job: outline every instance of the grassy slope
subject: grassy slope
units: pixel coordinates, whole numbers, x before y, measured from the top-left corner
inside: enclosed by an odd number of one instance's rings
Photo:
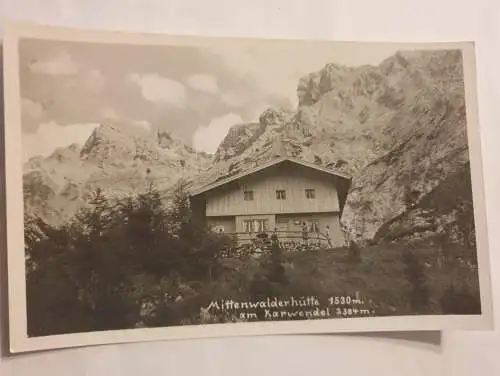
[[[206,307],[214,300],[257,301],[267,297],[285,299],[313,296],[320,300],[322,308],[330,307],[332,312],[336,312],[336,308],[355,308],[369,310],[375,316],[387,316],[425,314],[443,314],[440,301],[446,290],[452,284],[458,287],[464,286],[478,296],[478,282],[477,269],[456,261],[464,252],[459,246],[454,246],[449,249],[451,256],[448,263],[439,264],[436,257],[438,253],[436,247],[429,241],[421,241],[410,244],[406,242],[369,246],[361,250],[361,262],[355,263],[349,260],[347,248],[301,252],[285,253],[282,261],[286,282],[273,282],[269,275],[269,257],[241,259],[228,259],[226,272],[219,278],[211,283],[194,286],[195,294],[174,304],[172,311],[177,317],[189,318],[183,323],[209,323],[235,321],[248,321],[239,319],[239,311],[228,315],[212,311],[209,318],[200,318],[199,307]],[[403,254],[410,249],[422,265],[425,277],[425,283],[429,291],[429,302],[425,307],[415,310],[410,304],[412,286],[406,275],[406,266],[403,260]],[[329,297],[356,296],[357,292],[364,304],[329,305]],[[252,311],[259,313],[259,320],[264,319],[263,310]],[[352,314],[347,317],[368,316],[360,311],[358,315]]]
[[[478,290],[477,270],[458,263],[453,267],[444,265],[438,267],[436,247],[429,242],[421,242],[410,245],[404,241],[396,244],[370,246],[361,250],[362,261],[357,264],[349,262],[347,249],[326,250],[287,255],[287,274],[292,286],[290,286],[293,293],[294,286],[303,284],[306,290],[327,296],[331,294],[343,295],[348,294],[353,295],[357,290],[366,302],[371,301],[370,308],[375,310],[377,315],[400,315],[420,313],[441,314],[439,301],[445,289],[452,283],[463,282],[474,289]],[[409,294],[411,287],[405,273],[406,266],[403,261],[403,253],[410,248],[423,266],[427,285],[430,291],[430,303],[425,312],[413,312],[409,305]],[[450,253],[460,256],[462,250],[457,245]]]

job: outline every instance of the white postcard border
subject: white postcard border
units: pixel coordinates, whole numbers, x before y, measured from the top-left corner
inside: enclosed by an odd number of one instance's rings
[[[474,203],[482,315],[469,316],[455,315],[403,316],[357,318],[342,318],[296,321],[265,321],[245,323],[216,324],[108,331],[69,334],[27,338],[26,284],[25,277],[22,178],[21,125],[18,42],[20,38],[27,38],[108,43],[162,45],[169,44],[192,45],[217,44],[221,46],[236,42],[261,43],[278,42],[274,39],[224,38],[188,36],[173,36],[105,31],[72,29],[15,23],[8,23],[5,28],[4,49],[5,137],[6,208],[7,228],[8,284],[10,347],[12,353],[60,348],[105,344],[164,340],[169,339],[186,339],[265,335],[364,332],[431,330],[478,330],[491,329],[493,325],[488,239],[487,234],[479,126],[474,46],[473,42],[413,43],[391,43],[406,48],[444,49],[449,48],[461,49],[463,56],[467,120]],[[386,42],[320,41],[307,41],[320,44],[344,43],[358,49],[360,44],[381,44]],[[292,43],[297,41],[285,39],[280,43]]]

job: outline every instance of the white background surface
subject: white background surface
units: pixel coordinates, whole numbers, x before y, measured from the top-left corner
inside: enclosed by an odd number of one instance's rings
[[[258,0],[250,1],[219,0],[0,0],[0,17],[62,26],[182,34],[290,37],[344,40],[374,40],[422,42],[476,40],[480,120],[482,132],[485,187],[488,212],[494,304],[500,307],[500,262],[497,250],[500,246],[500,157],[500,1],[496,0],[323,0]],[[6,357],[5,326],[1,327],[3,343],[3,356],[0,360],[0,376],[61,375],[188,375],[273,375],[277,374],[296,375],[312,374],[361,375],[500,375],[500,330],[489,332],[460,332],[438,333],[376,335],[272,337],[131,344],[55,351]],[[1,299],[2,319],[5,323],[5,299]],[[496,325],[500,324],[500,313],[496,310]],[[6,288],[2,285],[1,294],[5,298]],[[5,273],[3,264],[0,273]]]

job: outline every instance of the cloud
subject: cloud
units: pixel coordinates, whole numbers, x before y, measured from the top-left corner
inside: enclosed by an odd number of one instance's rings
[[[294,106],[298,105],[296,91],[299,78],[305,74],[321,69],[328,60],[321,61],[310,53],[303,53],[302,48],[289,44],[263,44],[258,47],[243,43],[231,45],[230,49],[225,46],[212,46],[206,50],[217,56],[233,79],[250,89],[252,98],[248,98],[248,102],[252,102],[257,98],[270,106],[274,105],[276,98],[289,102]]]
[[[74,75],[78,73],[79,69],[76,63],[69,54],[65,53],[61,53],[49,60],[39,61],[32,63],[29,67],[32,72],[50,75]]]
[[[104,107],[99,110],[100,117],[106,122],[110,122],[120,124],[125,124],[142,129],[147,131],[151,131],[152,127],[151,123],[147,120],[138,120],[126,119],[117,112],[115,108],[111,107]]]
[[[96,69],[93,69],[86,72],[85,73],[82,78],[86,89],[91,92],[96,93],[101,92],[104,88],[106,84],[106,80],[104,76],[101,71]]]
[[[116,119],[120,119],[120,117],[118,113],[114,108],[110,107],[105,107],[99,110],[100,114],[103,119],[110,119],[114,120]]]
[[[241,124],[243,121],[239,115],[233,113],[229,113],[221,117],[213,118],[208,125],[200,126],[195,132],[193,136],[193,147],[197,150],[209,153],[215,153],[219,145],[226,135],[231,127],[237,124]]]
[[[136,73],[128,75],[128,80],[134,83],[140,87],[143,98],[149,101],[155,102],[166,103],[176,106],[182,106],[186,99],[186,91],[184,85],[175,80],[155,74],[150,74],[140,75]]]
[[[187,80],[187,84],[192,88],[196,90],[212,94],[216,94],[218,91],[218,87],[217,82],[214,76],[209,75],[205,74],[196,74],[191,76]]]
[[[66,90],[70,90],[76,92],[81,92],[87,94],[97,94],[103,91],[106,85],[106,80],[104,76],[100,70],[94,69],[85,69],[81,68],[78,74],[70,76],[66,76],[59,81],[62,86]]]
[[[241,107],[248,103],[249,99],[238,93],[230,92],[223,94],[221,98],[224,103],[231,107]]]
[[[149,131],[151,131],[152,127],[150,122],[146,120],[138,120],[140,121],[136,121],[132,122],[132,125],[143,129]]]
[[[21,109],[23,116],[24,116],[35,119],[39,119],[43,116],[44,112],[43,107],[40,103],[34,101],[28,98],[22,98],[21,103]]]
[[[23,150],[23,160],[25,162],[32,157],[40,155],[47,156],[53,153],[55,149],[62,147],[66,147],[74,143],[83,145],[89,137],[94,129],[100,125],[96,123],[72,124],[73,125],[62,126],[53,121],[40,124],[36,133],[28,133],[23,134],[22,148]]]
[[[32,100],[28,98],[21,98],[21,112],[23,127],[23,129],[30,131],[36,130],[39,124],[43,119],[45,115],[45,110],[41,104]]]

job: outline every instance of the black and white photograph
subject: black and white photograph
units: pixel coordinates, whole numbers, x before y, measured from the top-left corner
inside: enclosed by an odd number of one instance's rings
[[[476,108],[473,45],[466,43],[407,44],[200,37],[166,37],[35,27],[18,28],[4,45],[5,125],[10,310],[11,350],[21,351],[99,343],[226,335],[446,329],[483,329],[491,326],[490,288]]]

